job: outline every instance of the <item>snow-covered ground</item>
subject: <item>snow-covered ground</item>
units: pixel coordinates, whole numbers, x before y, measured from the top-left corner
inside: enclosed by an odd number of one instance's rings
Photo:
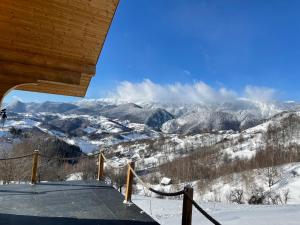
[[[223,225],[296,225],[300,225],[300,205],[285,205],[281,206],[267,205],[241,205],[233,204],[211,203],[202,203],[198,202],[201,206],[206,211]],[[135,195],[133,198],[133,202],[150,215],[162,225],[172,225],[181,224],[182,200],[159,199]],[[193,211],[193,225],[206,225],[213,224],[209,221],[195,209]]]
[[[277,204],[300,204],[300,163],[291,163],[280,166],[271,168],[274,176],[270,178],[268,174],[268,168],[251,170],[240,173],[236,173],[215,179],[206,184],[200,182],[195,180],[188,183],[188,184],[194,187],[194,199],[195,199],[201,202],[214,202],[231,203],[230,194],[237,190],[242,190],[242,194],[241,201],[246,204],[253,195],[259,188],[268,196],[273,195],[278,195],[280,199]],[[166,192],[174,192],[182,189],[187,183],[180,183],[182,184],[168,185],[162,185],[158,184],[154,185],[149,184],[155,189]],[[150,196],[150,194],[139,182],[135,188],[138,194],[142,196],[145,195]],[[266,197],[264,205],[269,203],[270,199]],[[272,179],[273,184],[271,187],[269,185],[269,178]],[[285,194],[287,199],[285,200]]]
[[[73,173],[68,176],[66,180],[67,181],[73,181],[82,180],[83,174],[84,173],[78,172],[77,173]]]

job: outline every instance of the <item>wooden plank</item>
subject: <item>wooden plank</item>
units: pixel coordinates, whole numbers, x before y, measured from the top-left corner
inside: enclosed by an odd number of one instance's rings
[[[73,44],[70,40],[60,39],[54,39],[50,36],[45,35],[35,36],[31,33],[26,33],[21,31],[19,32],[11,32],[7,30],[0,30],[1,34],[0,39],[0,47],[5,47],[13,45],[12,49],[19,49],[23,50],[28,51],[29,48],[32,53],[36,52],[40,54],[53,55],[59,55],[59,56],[72,58],[86,62],[87,64],[91,64],[95,65],[97,61],[97,56],[99,52],[94,50],[100,48],[100,44],[99,47],[88,46],[84,41],[80,42],[73,41]],[[17,39],[9,39],[13,36],[21,36]],[[55,45],[57,47],[51,47]],[[59,45],[62,48],[58,48]],[[31,44],[36,43],[38,44]]]
[[[51,83],[39,83],[36,85],[32,85],[32,84],[19,87],[15,88],[18,90],[30,91],[37,92],[55,94],[63,95],[80,97],[84,97],[86,92],[87,88],[89,85],[91,78],[91,76],[89,79],[85,80],[86,78],[81,80],[81,84],[80,86],[76,85],[67,85]]]
[[[96,66],[94,65],[85,64],[85,63],[79,61],[71,60],[67,58],[60,57],[56,57],[56,58],[44,55],[38,54],[34,54],[22,51],[15,51],[8,49],[4,48],[0,48],[0,61],[15,62],[17,62],[23,64],[27,64],[45,67],[46,68],[51,68],[55,69],[68,70],[72,71],[86,74],[90,75],[94,75],[96,71]]]
[[[62,47],[68,47],[68,45],[73,45],[77,46],[80,45],[85,44],[87,48],[92,48],[92,46],[99,45],[101,44],[106,34],[105,31],[95,33],[93,30],[86,27],[82,30],[78,30],[73,29],[64,27],[54,27],[50,25],[44,24],[38,25],[40,26],[24,25],[17,21],[7,21],[7,19],[0,16],[0,29],[1,33],[6,36],[1,37],[2,40],[16,40],[14,41],[22,40],[26,40],[27,42],[40,41],[38,44],[40,45],[49,43],[54,46],[57,42],[61,43],[64,41],[68,41],[67,45]],[[21,33],[25,36],[20,37],[17,35]],[[80,51],[84,51],[84,49],[79,49]],[[61,46],[55,46],[58,48]],[[30,38],[32,39],[25,39]]]
[[[34,4],[28,4],[28,1],[12,1],[2,0],[0,4],[2,7],[1,16],[6,14],[6,18],[7,26],[0,26],[2,30],[0,38],[2,42],[1,46],[7,46],[8,44],[21,49],[29,49],[30,43],[34,43],[32,47],[37,52],[41,50],[39,53],[46,52],[57,54],[59,52],[65,52],[68,56],[72,56],[81,59],[87,59],[95,64],[113,16],[116,1],[110,4],[111,12],[107,9],[105,13],[108,20],[102,25],[104,15],[91,14],[90,10],[85,14],[78,14],[81,10],[77,7],[72,7],[71,1],[62,1],[59,5],[59,1],[30,1]],[[99,3],[106,3],[110,1],[93,1],[93,4]],[[76,28],[76,25],[81,25],[80,29]],[[23,25],[27,22],[27,26]],[[83,55],[84,53],[84,57],[79,57]]]
[[[5,92],[11,89],[12,90],[18,90],[36,92],[54,94],[82,97],[85,95],[87,86],[88,86],[89,82],[84,81],[82,86],[78,85],[68,85],[53,83],[45,82],[31,83],[21,83],[14,81],[8,81],[4,82],[0,82],[0,92]]]
[[[103,9],[96,9],[92,6],[83,7],[83,6],[80,2],[80,5],[74,7],[73,1],[58,1],[52,0],[46,1],[34,0],[30,0],[30,4],[28,4],[28,0],[17,0],[13,1],[7,0],[1,0],[0,5],[10,10],[23,10],[24,13],[29,15],[33,13],[35,15],[44,14],[44,17],[54,17],[67,19],[73,18],[75,23],[84,24],[85,21],[95,17],[96,16],[100,19],[109,23],[113,13],[114,13],[114,6],[103,6]]]
[[[67,70],[59,70],[38,66],[34,66],[25,64],[5,62],[6,61],[0,61],[0,75],[8,80],[20,76],[24,79],[28,78],[36,81],[41,80],[53,82],[61,83],[65,84],[80,85],[81,73],[69,71]]]
[[[0,74],[1,85],[9,85],[7,86],[13,85],[13,86],[17,84],[34,83],[38,81],[34,78],[29,76],[30,77],[26,76],[28,77],[20,76],[14,76],[12,80],[12,78],[11,75],[8,75]]]
[[[67,88],[64,90],[57,88],[59,87],[51,88],[46,88],[48,87],[40,84],[39,84],[35,87],[36,86],[27,85],[22,87],[18,87],[14,90],[28,91],[31,92],[44,93],[51,94],[68,96],[79,97],[84,97],[86,92],[84,91],[86,90],[80,90],[73,88],[74,89],[68,88]]]
[[[0,90],[2,91],[6,91],[20,85],[29,84],[31,85],[35,84],[35,83],[34,79],[32,82],[26,81],[26,83],[20,82],[22,81],[15,80],[11,80],[7,81],[8,80],[1,82],[0,85]]]

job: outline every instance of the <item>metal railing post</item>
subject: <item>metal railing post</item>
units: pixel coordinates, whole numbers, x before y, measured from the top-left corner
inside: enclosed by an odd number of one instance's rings
[[[98,162],[98,174],[97,179],[98,181],[102,179],[104,176],[104,160],[103,153],[101,150],[99,155]]]
[[[126,188],[125,197],[125,201],[123,202],[127,203],[131,202],[132,190],[133,179],[134,175],[131,170],[132,168],[134,171],[135,166],[135,162],[131,161],[128,165],[127,178]]]
[[[189,199],[193,199],[193,188],[189,186],[186,186],[184,189],[183,205],[182,212],[182,225],[191,225],[192,223],[192,212],[193,204],[191,200]]]
[[[31,183],[32,184],[36,184],[37,178],[37,171],[38,161],[39,151],[37,150],[35,150],[33,154],[32,170]]]

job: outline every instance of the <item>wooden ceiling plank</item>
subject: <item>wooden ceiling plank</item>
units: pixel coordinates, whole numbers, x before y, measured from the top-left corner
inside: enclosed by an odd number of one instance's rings
[[[0,7],[4,8],[11,11],[13,15],[17,12],[26,16],[37,19],[37,17],[42,17],[41,19],[43,20],[51,18],[56,18],[64,20],[72,21],[76,24],[83,24],[87,21],[94,19],[105,22],[110,23],[113,13],[113,11],[109,11],[105,10],[101,12],[101,11],[97,10],[96,13],[90,6],[89,10],[84,11],[82,8],[75,8],[68,4],[61,5],[55,4],[53,0],[51,1],[41,1],[39,0],[35,1],[31,0],[29,5],[28,0],[23,2],[19,0],[17,1],[1,0]]]
[[[92,0],[88,1],[76,0],[72,0],[71,4],[72,4],[73,7],[76,7],[76,9],[82,9],[87,10],[91,8],[94,10],[102,10],[106,11],[113,12],[117,5],[119,1],[117,0]],[[65,1],[59,0],[52,0],[57,4],[63,4],[64,2]]]
[[[38,47],[35,47],[29,44],[21,43],[17,46],[11,47],[12,50],[17,51],[27,51],[29,48],[31,51],[31,53],[43,54],[47,53],[48,54],[53,58],[64,58],[73,59],[76,61],[81,61],[89,65],[95,65],[97,61],[95,58],[98,55],[95,53],[90,53],[90,57],[86,57],[85,55],[76,54],[68,52],[64,52],[62,55],[62,52],[58,50],[53,50],[50,55],[49,52],[45,51],[40,51],[42,50]],[[8,44],[4,45],[3,43],[0,43],[0,49],[6,47],[7,45]],[[0,38],[1,40],[1,35]]]
[[[11,83],[13,82],[14,83],[16,82],[21,84],[22,83],[32,83],[36,82],[36,79],[32,78],[32,77],[16,76],[15,76],[13,80],[12,80],[10,75],[8,75],[0,74],[0,79],[2,84],[6,84],[10,82]]]
[[[28,48],[31,52],[36,53],[50,55],[54,57],[58,56],[63,57],[74,59],[78,61],[83,61],[87,64],[95,65],[97,61],[95,58],[98,52],[96,51],[99,47],[98,46],[93,48],[87,48],[83,45],[67,45],[67,41],[63,42],[58,42],[54,43],[48,42],[52,40],[40,42],[38,38],[28,37],[22,37],[17,40],[9,39],[12,36],[4,35],[0,35],[0,47],[5,47],[9,46],[11,49],[28,51]],[[63,46],[60,48],[54,48],[51,46]],[[33,42],[28,41],[31,39]],[[85,48],[85,51],[81,50]],[[11,34],[14,36],[16,34]]]
[[[36,80],[44,80],[53,82],[71,84],[76,85],[80,85],[81,73],[64,70],[57,70],[43,67],[39,66],[28,65],[28,64],[13,63],[2,61],[0,61],[0,74],[4,74],[12,77],[16,76],[31,77]]]
[[[49,52],[53,51],[68,52],[79,55],[84,55],[89,56],[88,53],[96,52],[96,48],[91,47],[97,45],[98,41],[97,40],[88,42],[80,41],[69,39],[65,39],[53,38],[53,36],[44,34],[40,34],[38,36],[31,32],[14,31],[6,29],[0,29],[0,33],[3,34],[0,39],[5,41],[7,43],[11,43],[17,46],[23,44],[32,45],[33,42],[36,43],[35,47],[45,51],[45,50]],[[55,49],[51,46],[57,46]],[[19,36],[22,35],[22,37]],[[58,47],[61,46],[61,48]],[[0,25],[1,27],[1,22]]]
[[[13,0],[0,0],[0,78],[2,81],[0,84],[0,90],[6,90],[17,84],[21,84],[15,88],[21,90],[83,97],[86,92],[92,78],[96,71],[96,64],[117,6],[119,1],[115,0],[51,0],[47,1],[35,0]]]
[[[93,1],[94,3],[93,5],[91,1],[82,0],[78,1],[74,0],[70,1],[62,0],[55,0],[43,2],[39,0],[30,0],[35,3],[34,4],[40,8],[49,8],[49,7],[55,11],[63,10],[63,12],[70,13],[77,16],[81,16],[88,17],[92,15],[98,15],[105,18],[111,18],[111,15],[114,14],[115,9],[117,5],[116,1],[111,0],[107,1]]]
[[[105,33],[105,27],[108,27],[110,23],[107,21],[100,20],[96,16],[88,20],[84,19],[79,21],[74,21],[71,19],[61,18],[57,16],[47,17],[43,14],[40,15],[35,13],[33,17],[31,14],[25,13],[16,12],[16,10],[7,11],[7,9],[0,5],[0,10],[1,18],[6,20],[9,19],[9,22],[17,22],[20,24],[30,26],[39,27],[43,25],[47,26],[47,24],[51,28],[59,28],[59,27],[67,29],[72,28],[80,31],[85,30],[90,30],[96,33],[101,32],[101,31]],[[23,18],[26,17],[26,19]]]
[[[100,29],[96,32],[91,28],[89,24],[83,27],[78,28],[71,26],[64,26],[60,25],[53,26],[53,22],[49,22],[37,24],[28,23],[28,21],[13,19],[8,21],[9,18],[4,16],[0,11],[0,20],[1,26],[0,28],[3,32],[5,29],[11,32],[18,32],[22,31],[29,32],[35,32],[31,35],[38,36],[42,33],[43,34],[48,35],[52,35],[52,38],[61,38],[70,40],[71,39],[83,41],[82,39],[85,35],[89,38],[85,41],[99,42],[99,37],[104,37],[106,33],[105,30]]]
[[[60,57],[62,58],[56,57],[56,58],[44,55],[30,53],[22,51],[14,51],[9,49],[1,48],[0,49],[0,61],[15,62],[19,62],[19,63],[32,65],[41,66],[47,68],[51,68],[61,70],[67,70],[81,73],[90,75],[94,75],[96,71],[96,67],[95,65],[91,65],[85,64],[83,62],[72,60],[66,58]]]
[[[92,62],[92,58],[99,54],[100,48],[88,47],[91,46],[99,46],[104,41],[105,35],[108,29],[109,24],[100,24],[99,20],[94,18],[92,22],[88,22],[84,24],[82,35],[79,39],[82,38],[82,41],[77,43],[78,44],[68,46],[69,43],[74,43],[75,39],[73,42],[66,39],[63,35],[56,38],[61,40],[59,42],[55,42],[54,35],[48,34],[49,32],[41,32],[37,31],[37,35],[32,37],[32,34],[35,29],[30,30],[28,27],[15,28],[15,26],[7,26],[11,29],[13,29],[11,37],[14,33],[18,40],[12,40],[8,38],[5,42],[5,46],[6,44],[11,43],[15,46],[20,47],[18,42],[22,42],[22,46],[26,45],[25,41],[29,41],[27,46],[34,41],[37,49],[38,48],[44,51],[48,51],[53,53],[60,52],[66,52],[67,56],[77,57],[80,59],[86,59],[90,62],[96,63],[95,59]],[[53,24],[58,25],[63,21],[66,22],[66,29],[71,26],[71,20],[69,21],[64,18],[60,21],[56,21],[57,18],[49,18],[46,17],[42,20],[38,18],[36,16],[32,18],[35,22],[40,21],[36,26],[40,26],[43,20],[46,21],[51,21],[54,19]],[[21,15],[15,13],[11,15],[11,21],[17,16],[21,16],[22,21],[28,21],[31,17],[25,16],[28,14]],[[26,31],[30,33],[29,36],[24,35]],[[94,38],[96,43],[94,45],[91,40]],[[85,53],[84,57],[79,58],[78,56],[81,55],[81,56]],[[78,51],[74,55],[72,51]],[[5,38],[2,34],[1,40]],[[41,36],[45,33],[45,34],[49,36]],[[59,49],[51,49],[53,48],[57,48],[62,47]],[[0,32],[4,34],[8,32]],[[95,32],[89,32],[92,31],[97,31]],[[50,25],[46,27],[51,27]],[[55,30],[55,27],[52,26]],[[95,25],[96,27],[92,27]],[[22,33],[22,35],[18,34]],[[93,55],[92,50],[94,53]]]
[[[73,96],[84,97],[86,90],[85,88],[71,87],[67,87],[62,85],[61,87],[56,85],[51,86],[50,84],[38,84],[36,85],[25,85],[21,87],[17,87],[16,90],[29,91],[39,92],[44,93],[56,94],[69,96]]]

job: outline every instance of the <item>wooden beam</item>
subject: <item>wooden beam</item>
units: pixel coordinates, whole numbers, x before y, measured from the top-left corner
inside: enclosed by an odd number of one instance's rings
[[[81,73],[69,71],[67,70],[60,70],[47,68],[39,66],[36,66],[18,63],[12,63],[8,62],[0,61],[0,75],[5,76],[9,79],[19,76],[23,77],[24,79],[29,78],[27,79],[32,79],[36,81],[41,80],[60,83],[70,84],[75,85],[80,85]]]
[[[53,94],[71,96],[80,97],[84,97],[86,92],[86,87],[84,86],[79,86],[73,85],[75,86],[70,85],[66,85],[50,83],[39,83],[36,85],[30,85],[32,84],[21,86],[22,87],[17,87],[16,90],[29,91],[36,92]]]
[[[0,109],[2,109],[2,106],[3,100],[7,93],[10,89],[11,88],[5,87],[6,88],[2,87],[1,88],[1,83],[0,86]]]
[[[77,61],[62,57],[53,57],[45,55],[37,54],[35,54],[28,52],[5,49],[6,48],[0,48],[0,61],[12,62],[13,63],[17,62],[17,63],[33,65],[38,66],[42,66],[46,68],[48,68],[66,70],[82,73],[92,75],[94,75],[96,71],[96,66],[94,65],[90,65],[86,64],[83,62]]]
[[[15,89],[18,86],[23,84],[23,80],[22,82],[20,81],[14,80],[10,80],[8,81],[4,81],[0,82],[0,107],[2,107],[2,103],[4,98],[10,91]],[[33,85],[32,83],[31,85]]]
[[[11,89],[9,88],[12,86],[14,86],[20,84],[31,83],[35,83],[37,80],[30,77],[16,76],[6,75],[0,74],[0,81],[1,83],[0,88],[1,86],[7,88]],[[13,80],[12,78],[13,76]]]
[[[9,90],[17,88],[18,86],[25,85],[25,84],[28,85],[28,84],[33,85],[35,84],[35,82],[25,83],[18,81],[9,80],[9,81],[0,82],[0,91],[9,91]]]

